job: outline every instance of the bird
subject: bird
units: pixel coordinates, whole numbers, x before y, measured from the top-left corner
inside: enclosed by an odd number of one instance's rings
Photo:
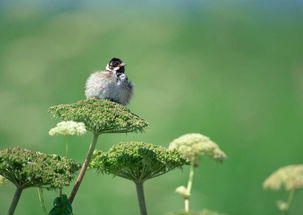
[[[115,102],[123,105],[127,105],[130,101],[132,97],[133,93],[133,84],[129,81],[127,76],[125,73],[125,68],[126,64],[121,59],[114,57],[109,62],[106,67],[104,71],[97,71],[91,74],[88,78],[85,85],[85,94],[86,98],[108,99]]]

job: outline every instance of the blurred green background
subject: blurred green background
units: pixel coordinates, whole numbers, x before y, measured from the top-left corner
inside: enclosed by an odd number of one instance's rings
[[[126,72],[135,86],[135,95],[129,107],[132,111],[148,121],[150,126],[145,133],[139,134],[102,135],[97,147],[104,150],[121,141],[138,140],[166,146],[171,140],[185,133],[198,132],[211,137],[229,156],[223,166],[210,160],[203,160],[201,167],[195,176],[191,206],[193,210],[212,209],[232,215],[269,215],[280,214],[275,205],[276,200],[287,198],[287,193],[262,190],[262,182],[271,172],[284,165],[302,163],[303,137],[302,123],[303,117],[303,8],[302,1],[200,1],[196,0],[180,1],[120,1],[99,3],[95,1],[2,1],[0,3],[0,148],[20,146],[49,153],[65,154],[65,142],[69,143],[70,157],[82,163],[92,136],[76,137],[49,137],[47,131],[57,123],[47,112],[49,106],[62,103],[71,103],[84,98],[84,83],[89,74],[98,69],[103,69],[111,57],[119,57],[128,63]],[[124,179],[98,175],[91,170],[87,175],[74,202],[74,215],[86,214],[131,215],[139,214],[134,185]],[[184,168],[147,182],[146,187],[147,206],[151,215],[160,215],[183,208],[183,200],[173,192],[177,186],[185,185],[189,168]],[[15,215],[42,215],[36,189],[29,189],[24,192]],[[0,215],[6,213],[14,191],[13,185],[0,186]],[[297,197],[291,210],[292,214],[301,214],[303,210],[303,191]],[[56,192],[46,192],[47,206],[49,210]],[[69,187],[64,192],[71,192]]]

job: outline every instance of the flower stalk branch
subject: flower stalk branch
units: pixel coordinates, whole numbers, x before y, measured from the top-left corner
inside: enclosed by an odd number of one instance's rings
[[[42,210],[43,210],[44,215],[48,215],[47,210],[45,204],[43,190],[42,188],[38,188],[37,191],[38,189],[38,195]]]
[[[289,193],[288,199],[286,205],[284,206],[286,206],[284,210],[284,214],[287,215],[289,214],[289,210],[293,202],[294,197],[296,192],[295,190],[291,190]]]
[[[77,193],[82,181],[90,162],[91,158],[96,146],[98,140],[99,134],[95,133],[93,135],[93,139],[88,152],[86,156],[85,160],[83,164],[78,177],[71,193],[69,199],[71,205]]]
[[[9,209],[7,214],[9,215],[13,215],[17,205],[21,196],[23,189],[24,188],[18,187],[17,187],[13,198]]]
[[[189,210],[189,204],[191,192],[193,182],[194,170],[195,166],[194,168],[194,164],[191,164],[189,176],[187,188],[187,195],[189,195],[184,198],[185,208],[185,212],[187,212],[188,214]]]

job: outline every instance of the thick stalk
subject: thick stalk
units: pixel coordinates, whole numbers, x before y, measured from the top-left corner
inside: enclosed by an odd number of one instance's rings
[[[136,184],[137,196],[140,210],[140,214],[143,215],[147,215],[146,205],[145,201],[144,192],[143,182],[139,182],[137,183]]]
[[[9,209],[7,214],[9,215],[13,215],[19,200],[22,193],[23,189],[19,187],[18,186],[15,192],[14,196]]]
[[[49,214],[47,212],[47,210],[45,204],[43,192],[43,189],[41,188],[37,188],[38,192],[38,195],[41,206],[44,214],[45,215]]]
[[[189,197],[185,198],[184,200],[185,208],[185,212],[187,212],[188,214],[189,210],[189,198],[190,198],[192,186],[194,173],[194,164],[191,164],[189,176],[187,188],[187,192],[189,196]]]
[[[94,133],[93,135],[93,139],[88,152],[86,156],[86,158],[83,164],[78,177],[71,193],[69,199],[71,205],[76,195],[82,181],[87,169],[89,164],[97,142],[99,134]]]

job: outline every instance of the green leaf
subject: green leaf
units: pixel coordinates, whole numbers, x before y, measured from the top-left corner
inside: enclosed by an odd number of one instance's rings
[[[55,199],[53,203],[54,206],[49,213],[49,215],[73,215],[72,208],[72,207],[66,195],[64,194],[56,198]]]

